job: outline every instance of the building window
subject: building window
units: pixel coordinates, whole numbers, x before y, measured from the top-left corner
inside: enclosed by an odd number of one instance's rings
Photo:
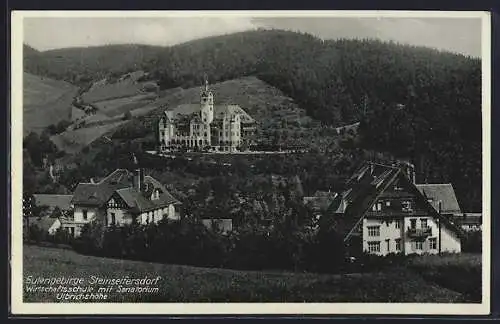
[[[423,229],[427,229],[428,227],[427,219],[422,219],[420,220],[421,224],[421,228]]]
[[[395,223],[395,228],[398,229],[401,227],[401,221],[400,220],[396,220]]]
[[[395,242],[395,248],[397,252],[400,252],[401,250],[401,239],[396,239]]]
[[[390,252],[390,240],[388,239],[386,239],[386,251],[389,252]]]
[[[83,220],[87,220],[88,218],[88,211],[86,210],[84,210],[82,211],[83,215]]]
[[[415,249],[418,250],[422,250],[423,248],[423,242],[421,241],[416,241],[415,244]]]
[[[372,253],[375,252],[380,252],[380,242],[368,242],[368,251]]]
[[[386,205],[388,208],[391,204],[390,201],[386,201]]]
[[[402,204],[402,211],[407,212],[411,212],[412,210],[412,208],[411,201],[403,201]]]
[[[433,250],[437,249],[437,239],[435,238],[430,238],[429,241],[429,246],[431,250]]]
[[[380,235],[380,226],[368,226],[368,236],[375,237],[381,236]]]
[[[410,219],[410,227],[411,229],[415,229],[416,227],[416,219]]]
[[[115,213],[110,213],[111,217],[111,224],[115,224],[116,222],[116,218]]]
[[[379,203],[374,204],[372,208],[373,211],[381,211],[382,207],[382,203],[381,202],[377,202]]]

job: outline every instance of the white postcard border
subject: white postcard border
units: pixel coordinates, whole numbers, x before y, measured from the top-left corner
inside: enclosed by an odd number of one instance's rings
[[[10,261],[11,283],[11,313],[17,315],[39,314],[43,315],[96,314],[142,314],[174,315],[257,314],[341,314],[448,315],[487,315],[490,311],[491,262],[490,258],[491,236],[490,184],[491,174],[490,164],[491,138],[490,120],[491,112],[491,17],[489,12],[466,11],[454,12],[432,11],[203,11],[13,11],[11,17],[11,168],[11,254]],[[23,72],[23,19],[27,17],[145,17],[219,17],[223,15],[262,17],[364,17],[421,18],[482,18],[482,80],[483,187],[483,299],[481,304],[391,303],[134,303],[24,303],[22,299],[23,287],[22,200],[22,170]]]

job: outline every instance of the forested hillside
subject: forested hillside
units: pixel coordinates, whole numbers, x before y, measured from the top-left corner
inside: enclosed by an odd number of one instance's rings
[[[88,48],[54,50],[25,57],[25,69],[32,73],[45,75],[78,83],[140,69],[150,73],[146,78],[158,80],[162,89],[200,85],[205,72],[212,82],[227,80],[253,74],[289,96],[311,117],[327,125],[335,126],[361,121],[362,146],[413,159],[417,167],[418,182],[453,182],[464,210],[480,210],[481,184],[481,61],[477,59],[430,49],[369,40],[320,40],[310,35],[277,30],[264,31],[260,30],[208,38],[165,48],[134,45],[118,45]]]

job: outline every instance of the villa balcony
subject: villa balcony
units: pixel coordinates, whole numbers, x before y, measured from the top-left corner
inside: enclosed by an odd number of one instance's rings
[[[432,236],[432,229],[431,227],[423,228],[413,228],[409,227],[407,230],[408,237],[413,238],[425,238],[431,236]]]

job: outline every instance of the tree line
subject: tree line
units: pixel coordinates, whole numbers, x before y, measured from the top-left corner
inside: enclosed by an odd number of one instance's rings
[[[278,30],[261,30],[207,38],[169,47],[158,47],[131,45],[123,46],[116,45],[87,49],[66,49],[30,54],[24,59],[30,61],[26,68],[38,73],[50,73],[53,77],[65,79],[71,82],[84,78],[96,79],[119,72],[142,69],[148,72],[147,78],[158,80],[161,88],[201,86],[204,73],[209,74],[211,83],[250,75],[255,75],[279,89],[292,98],[312,117],[325,125],[336,126],[358,121],[362,121],[360,145],[368,149],[375,149],[413,160],[422,181],[434,182],[439,181],[453,182],[464,210],[481,211],[481,63],[480,59],[425,48],[373,40],[321,40],[311,35]],[[116,60],[116,55],[123,55],[124,60]]]

